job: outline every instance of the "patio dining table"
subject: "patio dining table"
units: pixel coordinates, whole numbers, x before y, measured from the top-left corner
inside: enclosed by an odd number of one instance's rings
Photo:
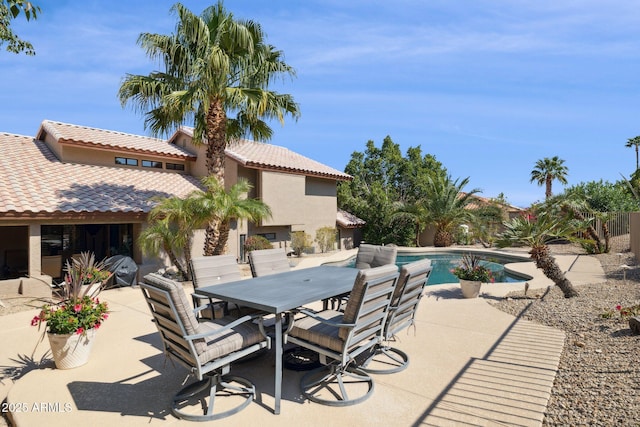
[[[271,313],[275,315],[275,358],[274,413],[279,415],[282,386],[282,365],[283,345],[282,322],[283,314],[292,310],[310,303],[327,299],[351,291],[359,269],[330,266],[314,267],[220,284],[199,287],[197,293]]]

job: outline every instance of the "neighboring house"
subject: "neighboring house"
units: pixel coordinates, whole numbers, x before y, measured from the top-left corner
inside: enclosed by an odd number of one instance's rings
[[[142,274],[160,267],[155,259],[146,259],[137,245],[137,237],[146,225],[146,217],[153,205],[152,197],[184,196],[202,187],[200,180],[206,173],[204,153],[206,146],[194,147],[191,141],[191,129],[183,129],[175,133],[168,141],[159,139],[44,120],[35,138],[9,134],[0,134],[0,145],[4,154],[0,163],[0,279],[18,280],[27,276],[50,283],[51,277],[60,279],[64,262],[74,254],[88,250],[95,252],[97,259],[120,254],[131,256],[140,265]],[[274,217],[259,224],[233,224],[228,251],[242,258],[242,242],[248,235],[261,234],[270,239],[275,246],[287,246],[290,231],[303,230],[314,236],[318,227],[337,226],[336,182],[342,180],[349,180],[350,176],[281,147],[242,140],[227,149],[226,182],[227,188],[241,178],[247,178],[254,187],[251,196],[260,198],[271,207]],[[196,254],[202,251],[202,232],[193,247]]]
[[[365,221],[350,213],[341,209],[338,209],[337,219],[338,231],[338,245],[339,249],[352,249],[359,246],[362,239],[362,228],[366,223]]]

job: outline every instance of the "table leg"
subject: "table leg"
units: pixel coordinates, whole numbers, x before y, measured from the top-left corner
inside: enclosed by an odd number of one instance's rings
[[[280,412],[280,407],[282,383],[282,362],[283,348],[282,325],[282,314],[278,312],[275,316],[275,382],[274,393],[275,403],[274,412],[277,416]]]

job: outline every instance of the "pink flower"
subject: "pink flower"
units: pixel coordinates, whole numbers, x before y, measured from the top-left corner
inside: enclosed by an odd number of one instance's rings
[[[103,319],[108,319],[109,315],[106,313],[104,314],[103,315]]]
[[[619,311],[620,311],[622,307],[619,303],[616,307],[616,310]]]
[[[95,324],[94,327],[96,329],[98,329],[99,328],[101,324],[99,322]]]
[[[82,309],[82,304],[75,304],[74,307],[74,311],[77,313],[81,311]]]
[[[83,333],[84,332],[84,328],[80,327],[76,330],[76,334],[80,334],[79,335]]]
[[[39,322],[40,319],[39,316],[34,316],[34,317],[31,321],[31,325],[33,326],[37,326]]]

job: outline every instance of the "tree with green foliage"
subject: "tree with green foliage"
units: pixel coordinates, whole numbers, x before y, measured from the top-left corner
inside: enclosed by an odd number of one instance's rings
[[[40,7],[33,4],[32,2],[24,0],[0,0],[0,46],[7,43],[6,50],[17,54],[23,52],[27,55],[31,56],[35,55],[35,50],[33,46],[30,42],[23,40],[15,34],[11,27],[11,21],[23,13],[27,21],[36,20],[41,11]]]
[[[416,244],[416,231],[420,226],[419,220],[409,208],[424,195],[427,178],[446,173],[441,164],[431,155],[422,155],[420,147],[410,147],[403,158],[399,145],[394,143],[388,135],[378,149],[373,141],[368,141],[364,152],[354,152],[344,171],[352,176],[354,180],[338,184],[338,206],[366,221],[363,231],[363,240],[373,244],[383,244],[392,243],[403,246],[412,246]]]
[[[498,237],[497,244],[501,247],[524,245],[530,247],[529,253],[535,264],[563,293],[566,298],[575,297],[578,293],[563,272],[550,252],[549,243],[560,240],[571,240],[575,239],[578,231],[584,229],[584,224],[577,220],[559,216],[553,211],[543,208],[537,208],[531,212],[510,220],[504,223],[505,230]]]
[[[491,247],[493,244],[503,222],[507,219],[504,210],[500,205],[501,201],[494,199],[488,204],[484,204],[473,210],[473,216],[470,220],[471,229],[470,232],[473,239],[480,242],[485,247]]]
[[[219,225],[213,234],[207,234],[205,238],[205,248],[209,248],[209,253],[213,255],[225,254],[230,230],[230,221],[233,219],[241,221],[245,220],[256,222],[271,217],[271,208],[260,200],[246,197],[252,187],[246,180],[240,180],[227,191],[223,187],[214,175],[203,179],[203,183],[206,188],[206,191],[196,191],[190,194],[189,199],[199,222],[208,224],[215,223]]]
[[[635,136],[637,137],[629,138],[627,141],[625,147],[629,148],[633,147],[635,151],[636,161],[636,170],[640,169],[640,157],[639,153],[640,141],[640,136]]]
[[[229,141],[249,135],[256,141],[269,140],[273,133],[266,121],[276,119],[283,123],[286,115],[298,118],[299,108],[291,95],[278,93],[268,88],[278,78],[295,76],[295,72],[283,59],[283,53],[267,43],[261,27],[256,21],[236,19],[220,2],[207,8],[198,17],[178,2],[171,9],[178,17],[175,33],[169,35],[142,33],[137,42],[152,60],[164,65],[164,71],[155,71],[147,75],[126,75],[119,90],[119,97],[123,106],[130,102],[145,115],[145,127],[157,136],[167,134],[189,121],[194,122],[193,143],[206,145],[206,164],[208,175],[214,175],[224,189],[225,149]],[[207,244],[204,255],[213,255],[212,243],[227,225],[211,222],[207,227]]]
[[[590,209],[597,212],[632,212],[638,210],[638,204],[635,200],[633,194],[624,180],[613,183],[601,180],[580,183],[565,189],[563,195],[569,197],[575,197],[584,200]]]
[[[548,198],[552,196],[552,182],[556,180],[563,184],[567,184],[568,167],[564,166],[564,161],[557,156],[550,158],[545,158],[537,161],[535,166],[530,175],[530,182],[535,182],[540,186],[545,185],[545,198]]]
[[[471,221],[474,215],[473,211],[467,209],[467,205],[473,201],[472,196],[480,191],[477,187],[469,191],[463,191],[465,186],[469,183],[469,177],[462,179],[453,180],[449,175],[445,176],[439,175],[435,177],[427,179],[426,192],[420,203],[426,214],[426,223],[435,225],[434,247],[447,247],[453,245],[453,234],[458,227],[466,222]]]

